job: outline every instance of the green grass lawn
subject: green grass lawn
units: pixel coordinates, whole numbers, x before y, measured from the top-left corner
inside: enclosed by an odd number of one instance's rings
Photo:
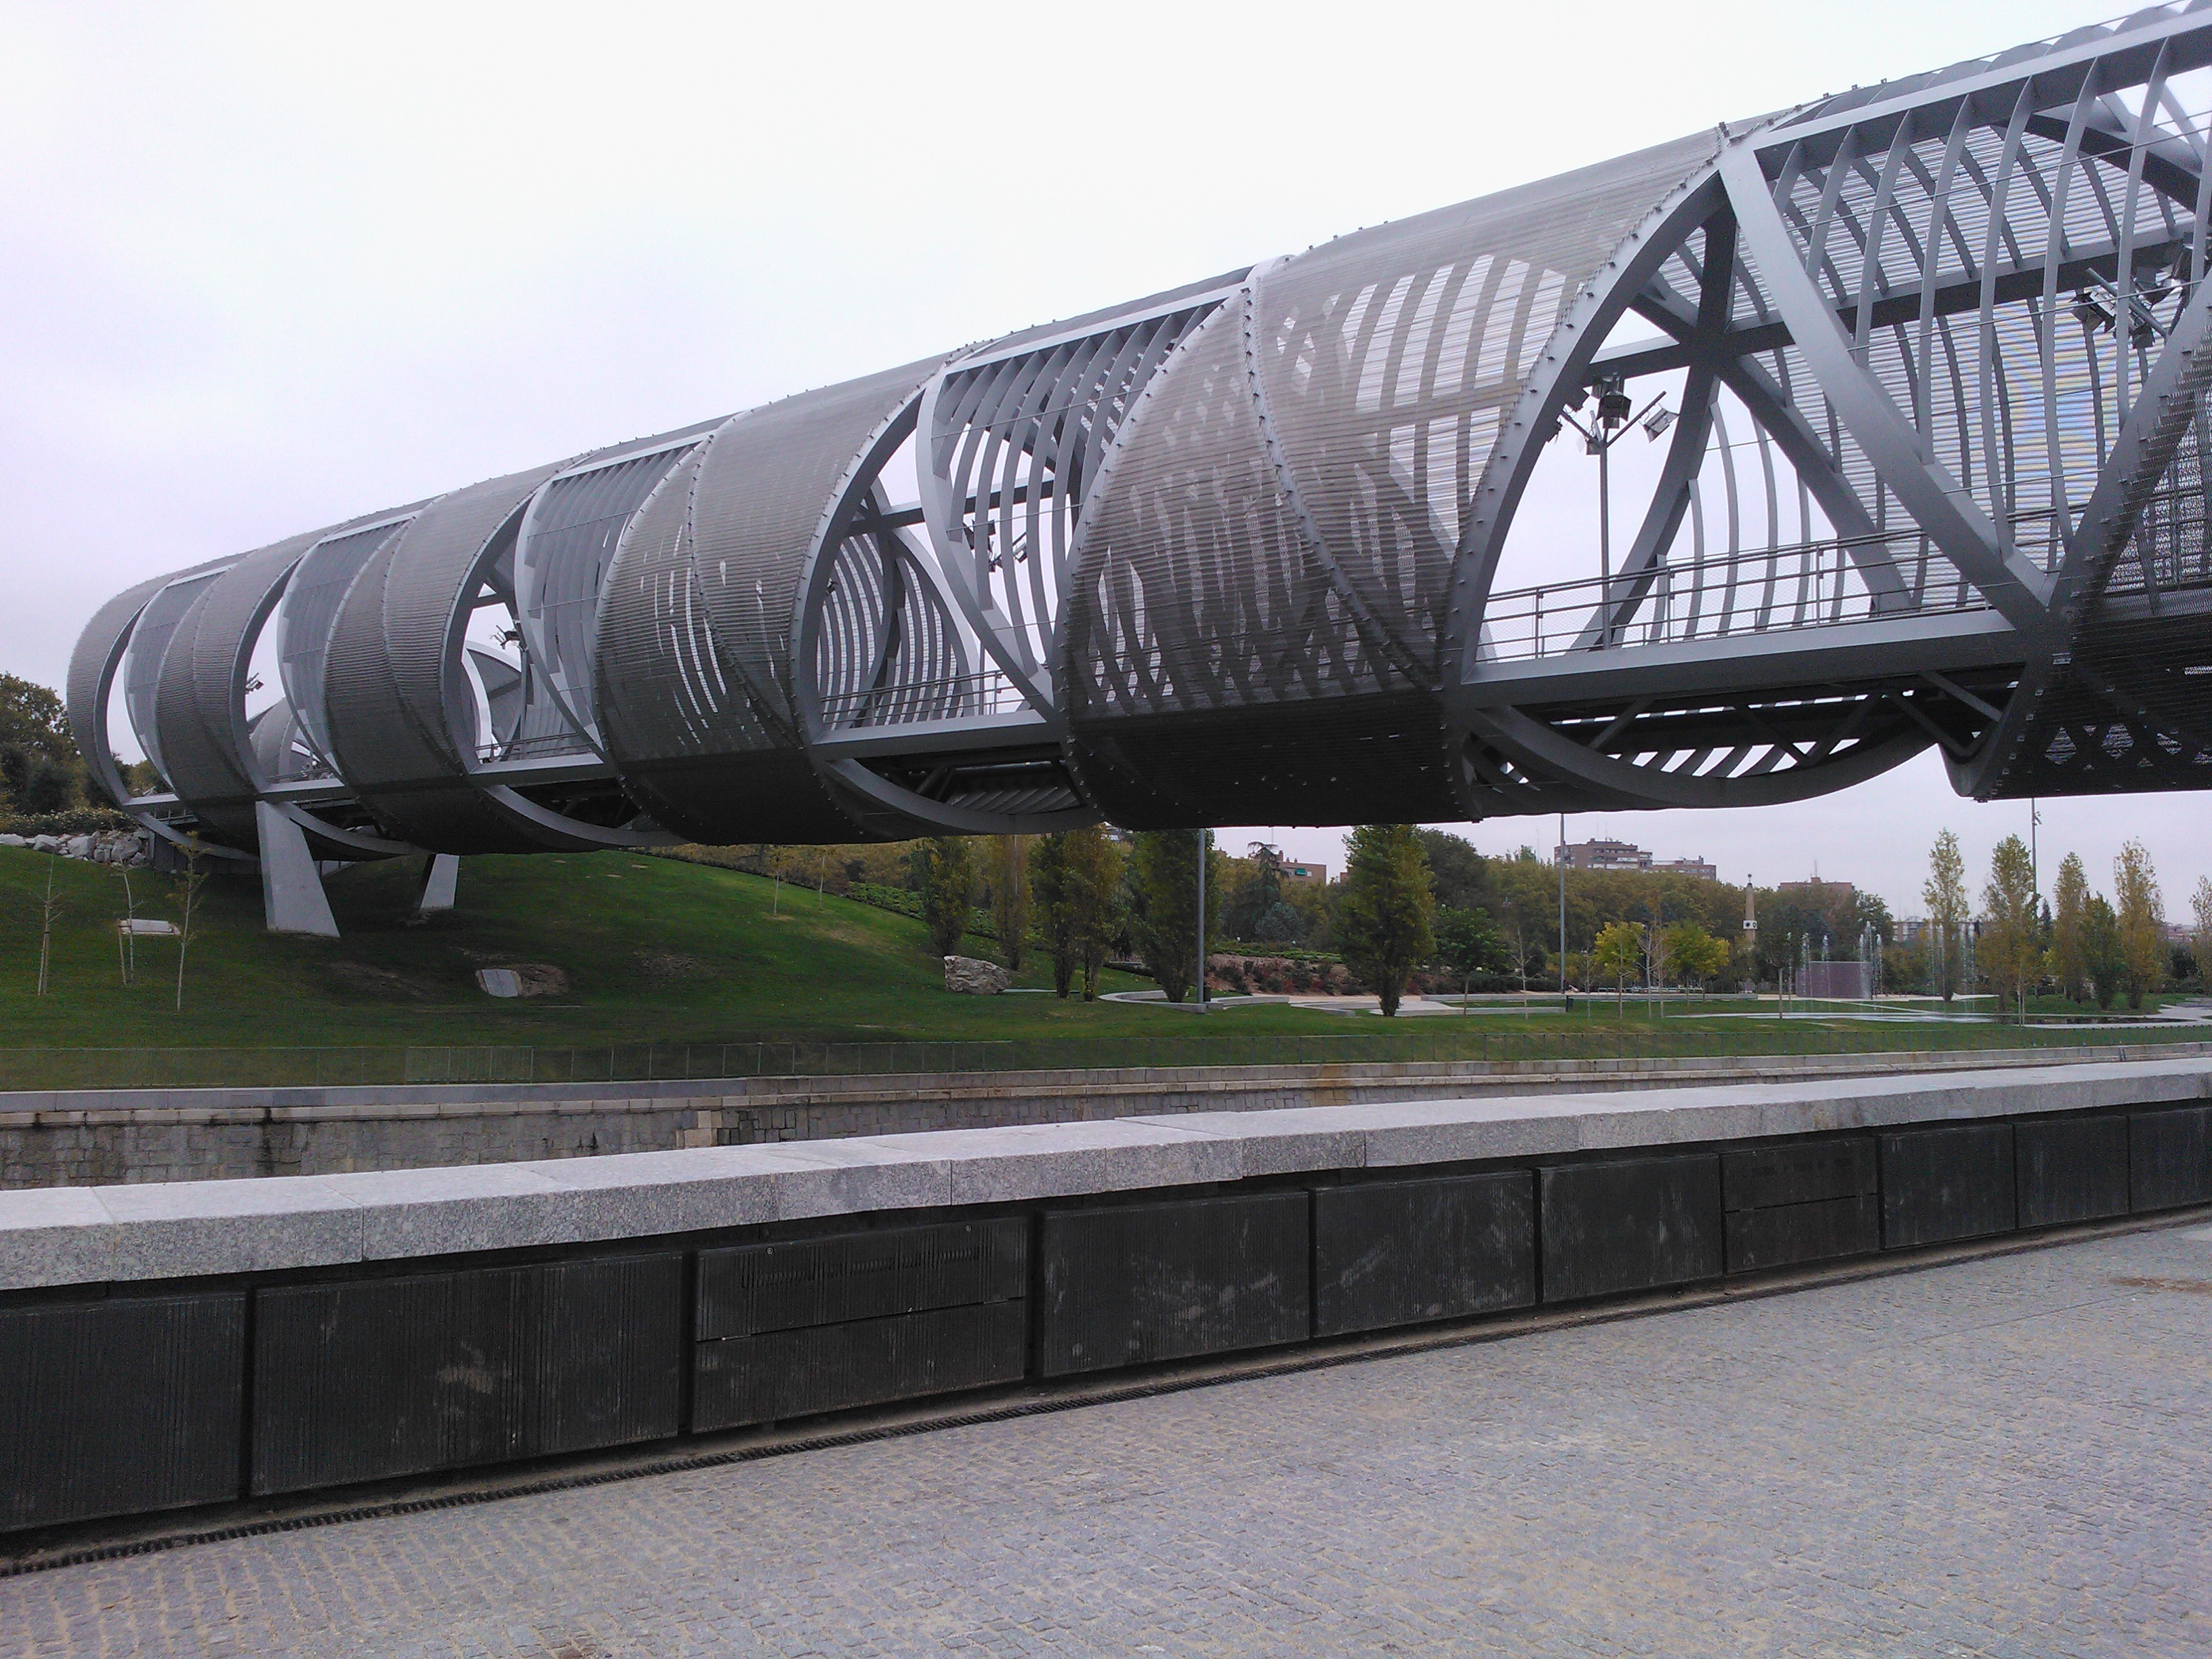
[[[204,884],[178,1012],[175,941],[140,939],[135,984],[121,984],[114,924],[125,909],[123,877],[101,866],[0,848],[0,1046],[533,1043],[599,1044],[654,1040],[942,1039],[1149,1029],[1163,1016],[1146,1010],[1030,995],[991,999],[950,995],[919,921],[738,872],[624,854],[469,858],[463,862],[455,910],[410,924],[421,860],[355,866],[326,883],[343,937],[333,940],[268,935],[257,880],[222,877]],[[557,968],[568,988],[542,996],[498,1000],[477,987],[477,969],[532,964]],[[183,883],[137,871],[131,875],[138,915],[179,921]],[[53,934],[49,997],[34,998],[41,902],[49,871],[63,908]],[[1049,963],[1032,959],[1017,978],[1023,986],[1049,986]],[[1317,1015],[1254,1010],[1312,1027]],[[1149,983],[1109,973],[1109,990]]]
[[[139,939],[135,983],[121,983],[114,925],[125,910],[124,877],[102,866],[0,848],[0,1088],[198,1082],[428,1081],[477,1076],[711,1076],[751,1070],[948,1069],[982,1065],[1226,1063],[1460,1054],[1499,1057],[1989,1045],[2018,1037],[1995,1026],[1879,1028],[1860,1023],[1700,1018],[1684,1006],[1663,1022],[1633,1006],[1619,1020],[1607,999],[1577,998],[1574,1014],[1525,1018],[1510,1010],[1396,1022],[1273,1005],[1195,1013],[1037,995],[951,996],[919,921],[737,872],[629,854],[465,859],[453,912],[411,923],[420,860],[358,865],[326,884],[343,937],[332,940],[270,936],[262,927],[258,880],[223,876],[204,883],[178,1010],[175,940]],[[543,966],[558,969],[564,988],[544,996],[497,1000],[477,985],[479,968]],[[137,871],[130,876],[138,915],[179,921],[182,881]],[[43,894],[50,874],[60,909],[52,933],[49,995],[34,996]],[[423,1053],[444,1047],[535,1056],[520,1061],[483,1060],[441,1072]],[[957,1053],[854,1052],[846,1045],[960,1044]],[[1048,964],[1033,958],[1017,983],[1048,987]],[[1150,982],[1109,972],[1107,989],[1142,988]]]

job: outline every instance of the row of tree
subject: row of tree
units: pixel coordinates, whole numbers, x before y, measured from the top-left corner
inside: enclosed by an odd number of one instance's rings
[[[1525,848],[1516,859],[1486,859],[1460,836],[1407,825],[1367,825],[1350,832],[1344,878],[1333,884],[1288,881],[1278,851],[1257,845],[1243,858],[1224,856],[1205,835],[1208,942],[1327,950],[1392,1012],[1417,974],[1442,969],[1460,984],[1629,988],[1749,981],[1779,985],[1802,960],[1873,953],[1883,970],[1879,989],[1955,996],[1973,979],[2000,989],[2018,1011],[2045,987],[2073,1000],[2140,1005],[2168,981],[2212,958],[2212,881],[2201,882],[2194,899],[2198,940],[2194,951],[2169,948],[2158,884],[2146,849],[2130,842],[2115,864],[2112,898],[2091,892],[2078,854],[2062,862],[2051,905],[2040,901],[2032,854],[2018,836],[2000,842],[1975,907],[1955,835],[1944,831],[1932,850],[1925,925],[1916,940],[1904,940],[1882,902],[1842,882],[1754,892],[1755,932],[1741,929],[1744,890],[1692,878],[1632,872],[1565,872],[1567,962],[1557,961],[1562,872]],[[1198,830],[1123,833],[1097,827],[1042,837],[917,842],[907,856],[906,884],[921,894],[935,949],[955,951],[980,896],[994,914],[1002,957],[1017,968],[1033,934],[1052,958],[1056,989],[1096,996],[1100,968],[1115,956],[1134,956],[1177,1002],[1198,982]]]
[[[2193,975],[2202,983],[2212,958],[2212,878],[2200,878],[2191,896],[2191,944],[2178,950],[2169,940],[2163,896],[2148,851],[2138,841],[2127,842],[2114,861],[2112,897],[2091,890],[2083,860],[2071,852],[2062,860],[2049,902],[2041,897],[2032,849],[2016,835],[2000,842],[1993,853],[1978,914],[1969,902],[1964,860],[1955,835],[1946,830],[1935,842],[1923,896],[1928,908],[1926,929],[1917,952],[1920,975],[1946,1000],[1956,994],[1971,969],[2024,1015],[2029,1000],[2047,988],[2069,1001],[2109,1008],[2122,996],[2136,1009],[2172,980]]]
[[[1170,1000],[1178,1003],[1199,980],[1199,860],[1207,870],[1205,904],[1209,946],[1232,929],[1239,908],[1262,919],[1290,905],[1291,894],[1316,894],[1307,913],[1326,916],[1326,939],[1353,980],[1394,1016],[1416,974],[1446,970],[1461,982],[1522,975],[1543,955],[1516,921],[1510,937],[1474,896],[1482,860],[1464,841],[1409,825],[1367,825],[1353,829],[1343,880],[1325,888],[1284,879],[1280,855],[1262,847],[1248,860],[1227,859],[1212,846],[1212,833],[1168,830],[1127,836],[1098,826],[1036,837],[973,841],[950,837],[915,842],[908,854],[908,884],[919,895],[933,950],[949,956],[965,937],[979,900],[992,911],[1000,958],[1010,969],[1021,967],[1034,934],[1052,962],[1055,990],[1095,999],[1103,963],[1125,951],[1140,961]],[[1662,931],[1647,933],[1616,921],[1599,934],[1600,960],[1632,978],[1644,969],[1707,979],[1728,965],[1729,948],[1692,918],[1679,917]],[[1629,975],[1628,951],[1644,967]]]
[[[980,896],[991,910],[1000,960],[1011,969],[1023,966],[1034,933],[1051,961],[1055,992],[1066,998],[1079,986],[1084,1000],[1097,999],[1102,968],[1118,952],[1134,950],[1172,1001],[1181,1001],[1197,981],[1199,857],[1214,858],[1210,831],[1176,830],[1140,833],[1132,837],[1095,825],[1036,837],[938,838],[914,842],[907,854],[908,884],[920,896],[933,951],[946,956],[958,951]],[[1205,896],[1211,933],[1219,926],[1221,896],[1218,881]]]

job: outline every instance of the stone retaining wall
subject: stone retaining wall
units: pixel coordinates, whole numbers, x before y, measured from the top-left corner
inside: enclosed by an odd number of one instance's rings
[[[641,1083],[0,1092],[0,1190],[414,1169],[1171,1114],[1720,1083],[2180,1057],[2212,1054],[2212,1043],[2046,1050],[1549,1062],[1432,1062],[873,1075]]]
[[[70,1523],[186,1506],[245,1504],[488,1465],[695,1437],[985,1389],[1022,1390],[1076,1376],[1681,1287],[2033,1230],[2193,1208],[2212,1202],[2212,1060],[2166,1060],[1835,1081],[1197,1114],[468,1169],[0,1193],[0,1556],[53,1546]]]

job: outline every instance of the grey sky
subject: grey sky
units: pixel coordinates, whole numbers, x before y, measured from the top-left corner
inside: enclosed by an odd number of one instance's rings
[[[2080,3],[1859,3],[1850,28],[1811,27],[1804,9],[1763,4],[996,7],[122,6],[1,3],[0,46],[0,668],[58,684],[74,636],[96,603],[134,579],[593,445],[690,421],[1157,289],[1855,83],[1912,72],[2093,20]],[[1960,801],[1930,757],[1856,791],[1792,809],[1581,817],[1571,835],[1613,834],[1769,880],[1820,870],[1870,886],[1909,911],[1935,830],[1957,828],[1977,867],[2027,808]],[[2123,838],[2147,842],[2176,913],[2212,860],[2203,796],[2048,804],[2044,866],[2075,847],[2101,886]],[[1553,822],[1510,820],[1469,832],[1488,851],[1553,842]],[[1340,859],[1336,831],[1280,831],[1300,855]]]

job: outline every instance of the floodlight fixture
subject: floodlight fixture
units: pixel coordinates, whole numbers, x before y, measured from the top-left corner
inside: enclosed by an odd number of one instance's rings
[[[2083,289],[2077,292],[2070,309],[2071,314],[2087,334],[2094,334],[2100,330],[2109,331],[2116,325],[2114,314],[2104,307],[2088,289]]]
[[[1598,383],[1598,424],[1608,430],[1619,428],[1630,419],[1633,407],[1632,401],[1625,390],[1622,377],[1617,374],[1606,377]]]

